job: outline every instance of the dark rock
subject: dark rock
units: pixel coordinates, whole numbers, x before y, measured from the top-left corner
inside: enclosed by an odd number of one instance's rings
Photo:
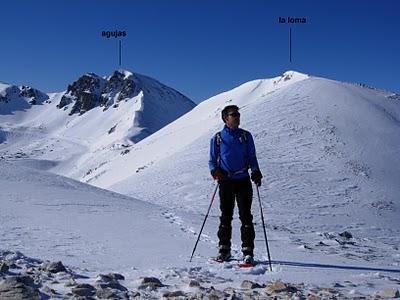
[[[163,292],[163,297],[169,298],[180,297],[186,297],[186,295],[183,291],[177,290],[178,291],[174,291],[170,292],[168,291],[164,293]]]
[[[120,101],[127,98],[131,98],[134,97],[135,91],[135,84],[132,80],[126,79],[122,87],[121,92],[120,92],[117,100]]]
[[[116,293],[111,290],[107,289],[98,289],[96,292],[96,297],[100,298],[101,299],[118,299]]]
[[[160,280],[154,277],[142,277],[144,278],[140,278],[140,284],[139,289],[154,288],[163,287],[163,285]]]
[[[123,292],[123,293],[115,291],[111,289],[98,289],[95,296],[101,299],[129,299],[128,293],[127,292]]]
[[[350,232],[346,231],[343,232],[338,235],[346,239],[350,239],[353,238],[352,234]]]
[[[49,262],[45,263],[41,266],[41,270],[43,270],[52,273],[67,272],[66,268],[64,266],[61,261],[57,261],[59,262]]]
[[[199,282],[195,280],[191,280],[189,283],[189,287],[200,287],[200,283]]]
[[[321,297],[318,296],[314,294],[310,294],[307,296],[307,300],[321,300]]]
[[[207,292],[207,296],[211,299],[223,299],[229,296],[230,295],[222,291],[214,289],[212,286]]]
[[[121,151],[120,155],[121,153],[121,155],[125,155],[129,153],[131,151],[128,149],[124,149],[126,150]]]
[[[29,102],[31,105],[35,105],[40,103],[49,99],[49,97],[47,94],[43,93],[40,91],[28,86],[21,86],[19,87],[20,93],[19,91],[19,96],[26,98],[30,98]]]
[[[257,283],[247,280],[244,280],[241,285],[241,288],[246,289],[250,289],[261,288],[262,286]]]
[[[34,284],[34,279],[32,277],[25,275],[21,275],[19,276],[8,278],[5,280],[10,279],[10,281],[15,281],[23,284],[29,286],[33,286]]]
[[[9,269],[20,269],[22,268],[14,263],[10,263],[9,265],[8,263]]]
[[[345,286],[339,283],[335,283],[334,286],[334,288],[341,288],[345,287]]]
[[[333,288],[321,288],[319,292],[319,294],[321,294],[325,296],[325,295],[329,295],[329,297],[338,297],[340,295],[339,291]]]
[[[9,266],[4,262],[0,262],[0,273],[4,273],[8,272],[9,268]]]
[[[108,132],[108,134],[110,134],[114,132],[116,128],[117,124],[116,125],[110,128]]]
[[[73,98],[71,96],[67,95],[63,95],[61,99],[59,104],[56,107],[60,109],[64,108],[64,107],[73,102]]]
[[[140,297],[141,295],[139,292],[135,291],[130,291],[128,294],[131,300],[131,298],[133,298]]]
[[[104,289],[115,289],[121,291],[127,291],[128,289],[120,284],[120,283],[113,281],[105,283],[97,283],[96,286],[97,288]]]
[[[125,280],[125,277],[123,275],[116,273],[111,273],[107,274],[99,274],[97,280],[97,281],[108,282],[112,281]]]
[[[88,284],[79,284],[72,288],[71,290],[73,294],[80,296],[89,297],[87,296],[92,296],[96,293],[96,289],[92,286]]]
[[[69,84],[67,91],[62,97],[60,102],[57,106],[57,108],[61,109],[69,104],[74,103],[70,115],[77,113],[82,114],[90,110],[95,107],[104,106],[103,110],[107,110],[107,108],[114,104],[113,101],[114,97],[118,94],[117,100],[118,102],[125,99],[135,97],[136,87],[135,82],[129,77],[125,78],[125,75],[117,71],[116,70],[109,79],[104,79],[93,73],[89,73],[82,76],[70,86]]]
[[[15,277],[10,277],[0,282],[0,299],[5,300],[9,299],[16,300],[20,299],[38,300],[41,298],[40,293],[38,289],[32,286],[34,281],[28,276],[17,276]]]
[[[104,99],[101,94],[103,89],[106,84],[106,80],[92,73],[89,73],[82,76],[76,81],[71,85],[69,85],[66,93],[62,97],[60,102],[56,107],[60,109],[64,107],[69,104],[74,102],[74,104],[70,114],[80,113],[81,114],[99,105],[104,105],[107,99]]]

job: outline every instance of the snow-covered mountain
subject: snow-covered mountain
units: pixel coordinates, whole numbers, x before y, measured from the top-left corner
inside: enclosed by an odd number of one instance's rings
[[[103,112],[107,111],[111,107],[115,109],[119,107],[124,102],[128,103],[129,108],[133,111],[131,118],[127,123],[131,126],[127,135],[132,142],[137,142],[143,138],[151,134],[177,118],[194,107],[195,105],[192,101],[180,93],[170,88],[151,78],[124,70],[120,70],[114,72],[111,76],[104,78],[100,77],[93,73],[85,74],[72,84],[68,86],[67,90],[62,96],[57,108],[68,111],[69,115],[77,114],[81,115],[95,108],[101,108]],[[119,124],[117,123],[109,129],[109,133],[114,132]],[[132,127],[136,127],[133,131]]]
[[[32,105],[36,105],[41,104],[45,101],[49,99],[48,95],[40,91],[29,86],[18,86],[7,84],[0,82],[0,114],[3,115],[8,114],[12,114],[16,110],[25,110],[29,109]]]
[[[9,208],[4,214],[13,214],[11,218],[2,218],[3,225],[10,233],[0,241],[7,249],[14,247],[31,255],[40,254],[53,237],[36,235],[34,241],[28,239],[30,231],[43,232],[46,224],[37,219],[30,229],[30,218],[21,210],[27,198],[31,209],[57,210],[62,216],[61,222],[52,221],[58,228],[52,236],[70,236],[70,243],[63,245],[57,253],[70,264],[79,264],[78,249],[85,250],[85,268],[102,271],[112,265],[101,266],[103,248],[111,263],[134,277],[139,273],[161,276],[166,280],[189,280],[196,277],[216,287],[239,286],[242,280],[249,279],[260,283],[279,278],[292,283],[303,282],[342,289],[349,295],[372,293],[398,284],[400,231],[399,211],[400,177],[400,95],[389,92],[289,71],[275,78],[255,80],[206,100],[182,116],[151,135],[135,143],[127,143],[125,132],[118,123],[113,133],[107,131],[117,120],[97,117],[115,109],[122,114],[130,101],[118,100],[117,93],[107,101],[102,101],[111,78],[99,79],[99,86],[88,99],[77,92],[88,90],[75,82],[65,93],[49,95],[51,103],[31,107],[30,118],[22,117],[25,112],[0,115],[0,155],[4,161],[0,167],[16,170],[1,173],[2,204]],[[210,196],[215,186],[207,168],[209,139],[223,127],[220,112],[228,104],[237,104],[241,111],[241,127],[251,131],[254,137],[260,166],[264,176],[260,192],[264,210],[274,270],[269,273],[257,199],[254,197],[253,210],[256,232],[256,259],[261,263],[251,271],[243,271],[231,265],[214,265],[208,258],[217,251],[218,203],[214,204],[192,263],[186,263],[210,201]],[[135,248],[135,257],[126,256],[133,244],[142,242],[163,249],[163,262],[150,260],[157,250]],[[110,227],[100,219],[117,218],[122,216],[117,225],[120,237],[129,236],[124,243],[112,237]],[[48,173],[41,171],[31,173],[25,170],[26,166],[66,175],[84,182],[80,183],[57,177],[52,181]],[[236,217],[233,226],[233,252],[237,258],[240,254],[239,224]],[[93,187],[84,186],[85,182],[126,195],[109,194]],[[149,234],[135,231],[138,221],[146,224]],[[92,238],[96,228],[107,233],[107,238]],[[61,230],[70,216],[80,221]],[[18,182],[33,193],[19,192],[16,187]],[[30,180],[52,187],[35,189]],[[88,212],[83,213],[84,198],[89,199]],[[23,236],[18,244],[12,242],[12,236]],[[147,206],[140,202],[126,197],[127,195],[147,202]],[[52,258],[53,246],[43,256]],[[73,243],[76,231],[82,239]],[[65,180],[67,186],[53,190]],[[118,139],[110,140],[114,133],[118,134]],[[94,80],[92,75],[87,75],[88,81]],[[149,222],[142,218],[149,214]]]
[[[57,168],[52,171],[59,173],[73,175],[76,168],[83,168],[87,171],[92,169],[92,157],[105,159],[107,157],[126,154],[134,144],[153,133],[195,107],[192,101],[180,93],[149,77],[124,70],[114,71],[111,76],[103,78],[91,73],[85,74],[68,86],[66,91],[47,95],[34,90],[40,97],[32,98],[21,98],[18,87],[2,84],[0,88],[0,94],[4,100],[0,104],[0,138],[4,141],[0,146],[1,151],[6,157],[22,156],[33,157],[53,161]],[[29,104],[35,99],[37,105]]]

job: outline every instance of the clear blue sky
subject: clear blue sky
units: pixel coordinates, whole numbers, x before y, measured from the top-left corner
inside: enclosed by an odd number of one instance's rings
[[[295,70],[305,73],[344,81],[361,82],[376,87],[400,92],[400,0],[354,0],[320,1],[216,0],[124,0],[105,1],[99,0],[39,0],[33,1],[7,0],[0,3],[0,82],[31,85],[45,92],[64,91],[70,83],[86,72],[93,72],[101,76],[108,75],[118,68],[118,38],[105,39],[100,35],[103,30],[125,30],[128,35],[122,39],[122,68],[150,76],[178,90],[198,102],[250,80],[274,77],[287,70]],[[278,17],[307,17],[307,24],[279,24]],[[289,28],[292,28],[292,62],[289,61]]]

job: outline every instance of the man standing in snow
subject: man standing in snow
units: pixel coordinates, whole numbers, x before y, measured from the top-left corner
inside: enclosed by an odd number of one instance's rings
[[[232,229],[231,224],[233,216],[235,201],[236,200],[238,206],[241,223],[241,234],[243,258],[244,262],[254,264],[253,255],[255,233],[252,221],[253,217],[251,211],[253,192],[250,179],[259,187],[261,184],[262,175],[259,169],[253,138],[249,132],[239,128],[240,122],[240,117],[239,108],[235,105],[228,105],[221,111],[222,119],[225,124],[224,128],[211,139],[210,146],[210,152],[209,167],[213,178],[219,182],[220,209],[221,211],[220,223],[218,232],[219,244],[219,254],[216,261],[226,261],[230,259],[231,255],[231,237]],[[250,177],[248,170],[250,168],[252,172]]]

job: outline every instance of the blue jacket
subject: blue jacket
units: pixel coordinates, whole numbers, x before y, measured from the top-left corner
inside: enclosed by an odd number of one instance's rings
[[[218,148],[216,140],[217,138],[215,134],[210,142],[210,151],[209,166],[210,172],[218,167],[228,174],[228,179],[240,179],[249,177],[248,169],[250,168],[252,171],[259,170],[258,162],[256,156],[256,152],[253,138],[249,131],[245,131],[245,140],[243,137],[243,129],[238,128],[234,129],[224,126],[223,130],[220,132],[221,138],[220,149],[220,153],[218,153]],[[217,161],[218,155],[220,155],[220,162]]]

